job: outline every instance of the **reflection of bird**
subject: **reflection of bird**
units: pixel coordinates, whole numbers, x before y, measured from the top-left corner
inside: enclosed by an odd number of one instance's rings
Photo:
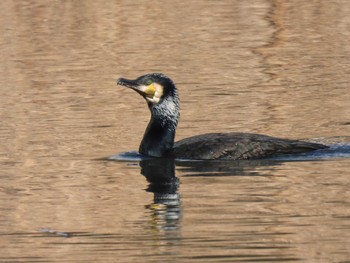
[[[179,113],[179,100],[176,88],[172,80],[163,74],[159,73],[154,73],[142,76],[134,80],[128,80],[121,77],[117,82],[118,84],[133,89],[145,98],[151,113],[151,119],[146,130],[139,149],[140,153],[148,156],[159,157],[173,157],[183,159],[232,159],[230,160],[264,158],[281,154],[290,154],[301,153],[328,147],[320,144],[294,140],[282,139],[263,135],[244,133],[216,133],[199,135],[181,140],[174,144],[174,139],[178,121]]]
[[[150,205],[146,207],[152,211],[152,226],[158,229],[167,230],[173,230],[178,228],[180,224],[181,214],[182,213],[180,196],[177,191],[179,186],[179,180],[175,175],[175,160],[171,158],[146,158],[140,161],[141,170],[141,174],[145,176],[149,184],[147,191],[154,193],[154,202]]]

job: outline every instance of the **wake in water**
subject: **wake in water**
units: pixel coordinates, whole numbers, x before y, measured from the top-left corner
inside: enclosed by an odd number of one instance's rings
[[[287,161],[300,160],[300,161],[305,160],[325,160],[329,159],[346,158],[350,158],[350,143],[347,143],[343,144],[339,144],[329,145],[329,148],[310,152],[301,154],[289,155],[283,155],[275,157],[270,158],[270,159],[275,160],[283,160]]]
[[[107,157],[106,159],[108,160],[117,161],[123,161],[138,162],[143,160],[152,159],[152,157],[145,156],[141,154],[136,151],[132,151],[128,152],[125,152]]]

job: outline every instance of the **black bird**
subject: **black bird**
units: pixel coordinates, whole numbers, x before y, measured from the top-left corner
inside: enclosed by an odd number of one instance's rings
[[[176,87],[173,81],[162,73],[154,73],[141,76],[134,80],[130,80],[122,78],[117,80],[117,84],[133,89],[141,95],[146,101],[151,112],[151,118],[139,148],[140,153],[147,156],[158,157],[170,157],[180,159],[228,159],[232,160],[251,159],[259,159],[284,154],[292,154],[301,153],[326,148],[328,147],[321,144],[295,140],[277,138],[264,135],[245,133],[214,133],[199,135],[184,139],[174,143],[175,134],[178,122],[179,114],[179,99]]]

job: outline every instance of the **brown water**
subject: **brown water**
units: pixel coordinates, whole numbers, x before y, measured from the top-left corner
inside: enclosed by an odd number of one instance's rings
[[[0,226],[1,262],[285,262],[350,262],[350,158],[329,158],[318,160],[286,162],[178,163],[159,164],[150,162],[113,162],[95,159],[138,148],[150,115],[142,98],[131,91],[116,86],[115,79],[121,77],[133,78],[148,72],[164,72],[176,81],[181,97],[181,117],[177,139],[205,132],[226,131],[253,132],[292,138],[343,136],[350,135],[350,1],[283,1],[136,1],[0,1],[0,74],[0,141]],[[159,179],[174,180],[174,173],[182,184],[163,187],[153,183]]]

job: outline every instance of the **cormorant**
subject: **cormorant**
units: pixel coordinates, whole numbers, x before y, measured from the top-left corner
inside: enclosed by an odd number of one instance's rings
[[[245,133],[212,133],[195,136],[178,141],[174,143],[175,134],[178,122],[179,114],[179,97],[174,82],[168,77],[161,73],[154,73],[141,76],[134,80],[130,80],[122,78],[117,80],[117,84],[133,89],[141,95],[146,101],[151,112],[151,118],[144,135],[139,148],[139,153],[147,156],[158,157],[168,157],[180,159],[195,159],[199,160],[220,159],[240,160],[243,159],[259,159],[284,154],[291,154],[302,153],[319,149],[327,148],[327,146],[321,144],[302,141],[277,138],[264,135]]]

